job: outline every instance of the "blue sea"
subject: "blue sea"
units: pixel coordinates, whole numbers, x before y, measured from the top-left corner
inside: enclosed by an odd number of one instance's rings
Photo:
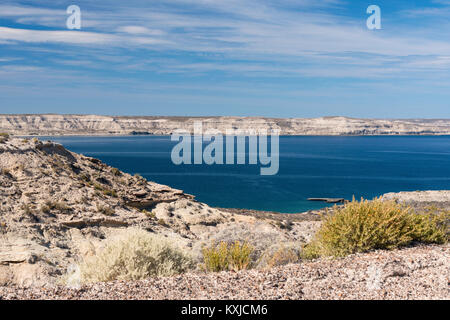
[[[172,142],[169,136],[124,136],[122,137],[40,137],[61,143],[69,150],[99,159],[112,166],[132,174],[138,173],[149,180],[168,185],[194,195],[200,201],[216,207],[243,208],[291,213],[300,212],[327,206],[323,203],[306,201],[308,197],[372,198],[388,192],[450,189],[450,136],[380,136],[346,137],[290,136],[280,137],[280,161],[278,174],[273,176],[260,176],[260,165],[173,165],[170,155],[172,148],[178,142]]]

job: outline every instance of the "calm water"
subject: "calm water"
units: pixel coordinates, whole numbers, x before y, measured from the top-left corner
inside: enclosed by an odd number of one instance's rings
[[[212,206],[269,210],[288,213],[297,212],[323,207],[323,203],[310,202],[305,199],[312,197],[343,197],[351,200],[353,195],[357,197],[373,198],[387,192],[440,189],[450,189],[450,136],[436,137],[280,137],[280,170],[277,176],[259,176],[259,165],[185,165],[177,166],[171,163],[170,152],[175,143],[170,141],[170,137],[152,136],[133,136],[131,137],[55,137],[47,138],[61,143],[70,150],[100,159],[110,165],[132,174],[138,173],[150,180],[177,188],[196,196],[197,200],[207,203]]]

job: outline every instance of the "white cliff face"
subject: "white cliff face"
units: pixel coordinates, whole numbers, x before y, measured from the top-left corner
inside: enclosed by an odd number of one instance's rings
[[[242,134],[251,134],[259,130],[279,130],[281,135],[450,135],[450,119],[424,120],[394,120],[372,119],[358,119],[342,117],[300,118],[288,118],[284,119],[272,118],[244,117],[118,117],[91,115],[0,115],[0,131],[18,135],[126,135],[134,133],[144,133],[160,135],[167,135],[177,130],[185,130],[193,133],[193,123],[200,120],[203,125],[203,130],[216,129],[225,134],[228,129],[240,129]]]

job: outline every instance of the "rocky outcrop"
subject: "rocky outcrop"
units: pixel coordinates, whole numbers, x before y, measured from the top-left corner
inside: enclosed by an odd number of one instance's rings
[[[388,193],[383,195],[382,198],[385,200],[393,200],[397,202],[402,203],[406,205],[419,212],[427,211],[440,210],[446,210],[450,213],[450,190],[430,190],[428,191],[416,191],[393,193]]]
[[[228,129],[241,129],[243,134],[251,134],[259,130],[279,130],[281,135],[450,135],[450,119],[432,120],[408,120],[358,119],[343,117],[299,118],[288,118],[284,119],[272,118],[242,117],[118,117],[91,115],[0,115],[0,131],[18,135],[118,135],[143,134],[168,135],[178,129],[192,132],[194,121],[201,121],[204,129],[217,129],[225,134]]]
[[[289,230],[282,228],[279,221],[223,211],[195,201],[194,197],[175,189],[146,180],[139,176],[132,176],[109,166],[96,159],[70,152],[60,145],[52,142],[42,142],[37,139],[4,138],[0,144],[0,285],[15,285],[25,287],[56,283],[69,267],[83,257],[97,253],[107,240],[129,230],[137,228],[163,235],[195,255],[199,253],[203,244],[210,243],[217,238],[232,237],[238,239],[252,238],[259,241],[259,247],[268,244],[268,236],[279,241],[307,241],[314,232],[317,221],[295,222],[289,225]]]

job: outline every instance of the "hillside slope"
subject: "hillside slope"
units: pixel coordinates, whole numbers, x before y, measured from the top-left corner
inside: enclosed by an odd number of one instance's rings
[[[29,286],[53,283],[66,272],[68,267],[84,256],[96,254],[106,240],[117,236],[133,227],[163,235],[186,250],[198,255],[201,245],[205,243],[211,243],[212,239],[229,237],[240,238],[249,237],[259,242],[259,246],[287,241],[305,241],[312,236],[317,220],[289,224],[289,229],[281,228],[284,222],[225,212],[196,201],[193,197],[173,188],[148,181],[139,176],[131,176],[107,165],[98,160],[70,152],[60,145],[52,142],[42,142],[36,139],[29,140],[16,138],[10,138],[0,144],[0,285],[10,285]]]

